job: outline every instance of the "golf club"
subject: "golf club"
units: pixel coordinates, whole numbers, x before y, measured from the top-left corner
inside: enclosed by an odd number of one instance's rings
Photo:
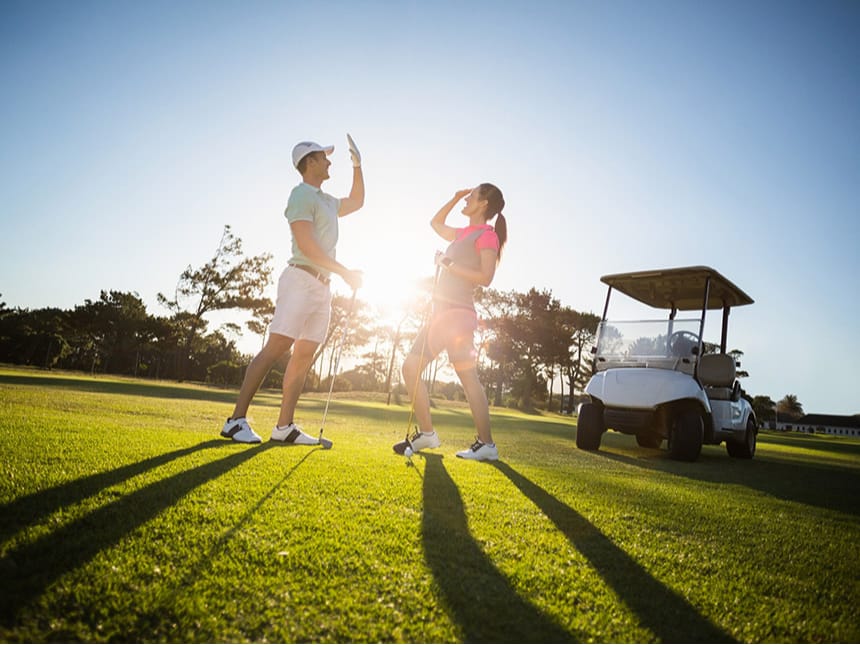
[[[350,330],[356,301],[357,289],[353,289],[352,295],[348,312],[341,335],[340,341],[337,349],[335,355],[333,370],[331,378],[330,386],[323,414],[319,436],[319,443],[326,449],[330,449],[333,443],[329,440],[322,437],[335,381],[338,373],[340,357],[346,340]]]

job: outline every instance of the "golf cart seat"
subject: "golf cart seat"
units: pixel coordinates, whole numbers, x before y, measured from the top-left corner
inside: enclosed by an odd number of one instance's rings
[[[698,362],[698,377],[709,399],[716,400],[733,400],[735,392],[736,365],[733,357],[727,354],[704,354]]]

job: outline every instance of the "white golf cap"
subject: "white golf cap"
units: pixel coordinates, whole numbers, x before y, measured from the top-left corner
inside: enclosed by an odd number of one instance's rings
[[[295,167],[297,167],[301,159],[310,153],[322,151],[327,155],[325,156],[331,155],[334,150],[334,146],[322,146],[314,142],[308,141],[299,142],[293,149],[292,154],[292,160]]]

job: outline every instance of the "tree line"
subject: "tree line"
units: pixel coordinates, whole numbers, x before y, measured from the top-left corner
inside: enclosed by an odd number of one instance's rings
[[[159,379],[203,382],[227,386],[239,385],[250,357],[237,349],[240,326],[229,323],[211,331],[206,315],[222,310],[241,310],[248,314],[247,331],[260,336],[261,346],[275,306],[263,293],[272,282],[271,254],[245,257],[240,240],[227,225],[213,257],[200,268],[187,267],[181,274],[172,295],[158,294],[158,301],[170,314],[152,315],[136,292],[107,291],[68,310],[52,307],[37,309],[11,308],[0,301],[0,362],[34,366],[47,369],[65,369]],[[532,289],[525,293],[482,289],[476,297],[481,323],[478,334],[478,366],[494,405],[513,405],[525,409],[541,404],[573,411],[574,400],[569,393],[581,390],[590,375],[588,348],[593,344],[599,317],[564,306],[550,292]],[[370,304],[335,294],[328,337],[321,345],[305,388],[326,391],[332,383],[335,353],[342,342],[344,356],[352,358],[353,367],[338,376],[333,389],[403,393],[399,374],[400,364],[429,308],[432,279],[426,279],[397,325],[383,323]],[[428,377],[437,396],[464,398],[460,385],[437,378],[446,372],[442,358],[432,366]],[[279,388],[286,357],[267,378],[266,386]],[[553,383],[561,383],[559,393],[553,392]]]
[[[245,257],[241,241],[227,225],[213,257],[200,268],[187,267],[180,275],[172,297],[158,293],[158,301],[170,314],[163,316],[150,314],[137,292],[101,291],[98,300],[87,300],[71,309],[48,308],[34,309],[10,308],[0,300],[0,362],[89,372],[238,386],[251,357],[239,351],[236,345],[241,329],[232,323],[210,331],[206,315],[221,310],[240,310],[248,314],[247,331],[260,336],[261,347],[274,306],[263,293],[272,282],[271,254]],[[475,300],[481,322],[477,336],[478,368],[492,404],[529,410],[536,406],[572,413],[591,374],[592,356],[599,316],[562,305],[549,290],[531,289],[526,292],[479,289]],[[397,396],[405,392],[399,376],[400,364],[429,308],[432,278],[426,279],[396,325],[383,322],[370,304],[335,294],[328,337],[321,345],[305,385],[305,390],[375,391]],[[761,422],[771,419],[780,405],[779,417],[802,414],[802,407],[792,394],[776,404],[768,397],[749,397]],[[438,377],[446,373],[444,355],[431,366],[427,376],[433,394],[451,399],[464,399],[460,385]],[[335,355],[342,343],[344,357],[351,357],[352,368],[334,376]],[[287,356],[271,372],[264,386],[279,387]]]

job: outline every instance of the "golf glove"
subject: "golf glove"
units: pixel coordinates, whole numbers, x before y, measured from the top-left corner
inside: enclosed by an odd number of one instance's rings
[[[361,156],[359,151],[354,141],[351,136],[347,132],[347,136],[349,147],[349,151],[352,161],[353,167],[361,167]]]

